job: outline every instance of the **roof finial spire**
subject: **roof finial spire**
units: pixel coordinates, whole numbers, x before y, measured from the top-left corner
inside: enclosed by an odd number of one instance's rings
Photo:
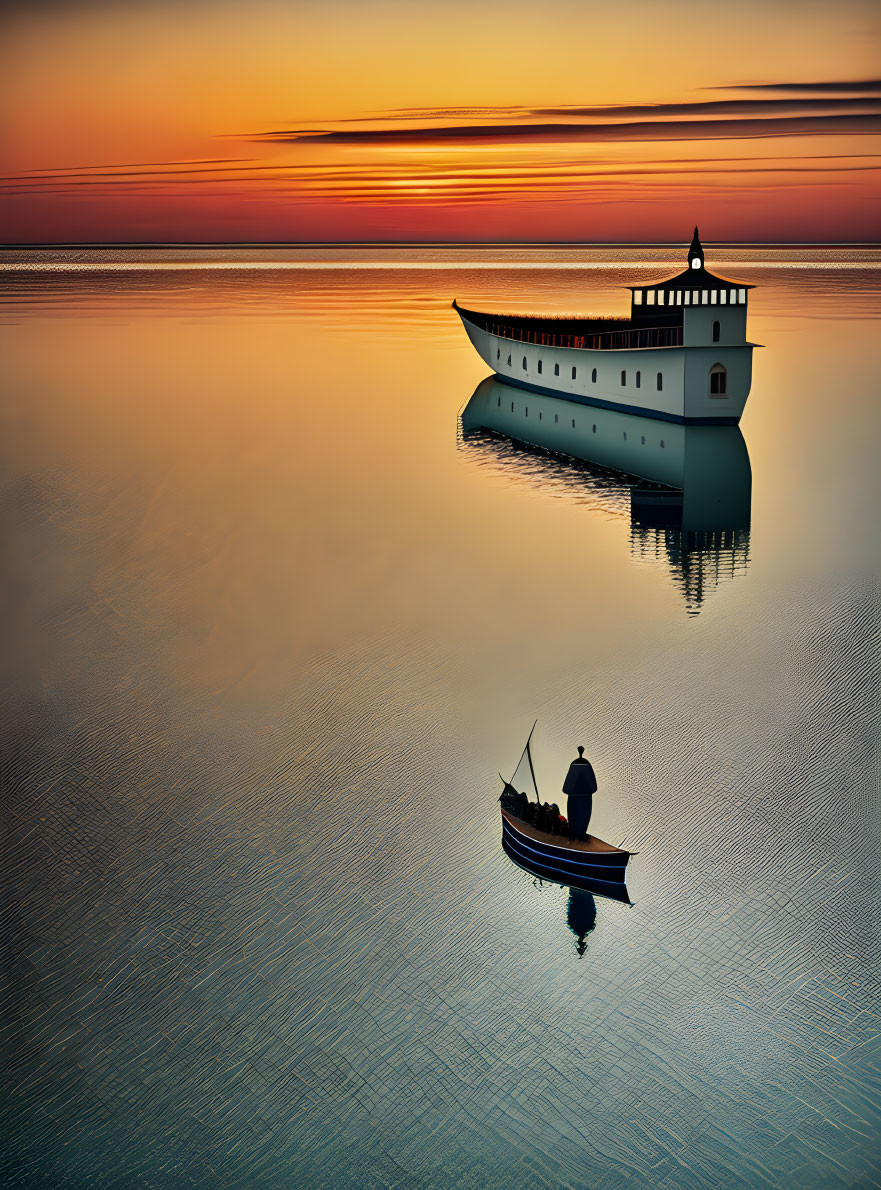
[[[688,253],[688,260],[689,268],[696,269],[704,267],[704,254],[702,246],[700,242],[697,225],[694,229],[694,235]]]

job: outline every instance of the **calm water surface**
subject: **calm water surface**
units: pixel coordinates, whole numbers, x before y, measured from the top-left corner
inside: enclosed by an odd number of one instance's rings
[[[752,283],[750,336],[759,343],[737,474],[748,515],[736,532],[696,534],[643,522],[628,479],[463,432],[460,416],[485,373],[449,303],[625,313],[627,286],[681,268],[680,249],[492,250],[6,253],[0,271],[2,525],[6,546],[3,773],[5,1002],[2,1178],[11,1186],[388,1187],[871,1187],[879,1181],[878,505],[879,252],[717,248],[707,265]],[[598,834],[639,851],[629,882],[634,908],[597,898],[594,929],[562,888],[537,884],[501,852],[497,770],[512,767],[536,716],[538,781],[553,799],[578,742],[585,745],[601,783],[592,823]]]

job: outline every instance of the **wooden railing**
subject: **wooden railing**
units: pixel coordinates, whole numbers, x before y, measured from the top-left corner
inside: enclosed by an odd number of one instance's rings
[[[593,332],[582,335],[561,334],[515,327],[500,323],[488,323],[483,329],[496,336],[513,341],[544,346],[591,350],[619,350],[626,349],[683,346],[683,333],[681,326],[647,328],[602,332]]]

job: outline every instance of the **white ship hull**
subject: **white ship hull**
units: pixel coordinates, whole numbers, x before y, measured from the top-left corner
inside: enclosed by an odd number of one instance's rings
[[[587,405],[679,423],[733,425],[739,423],[751,386],[753,344],[742,342],[731,345],[720,343],[688,345],[688,322],[684,346],[596,350],[529,343],[487,331],[469,320],[462,310],[457,310],[472,344],[489,367],[508,384]],[[710,370],[721,363],[727,374],[727,391],[722,395],[710,394]]]

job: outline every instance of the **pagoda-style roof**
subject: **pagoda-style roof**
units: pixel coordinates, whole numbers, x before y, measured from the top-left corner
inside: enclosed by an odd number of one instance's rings
[[[737,289],[747,290],[755,287],[745,283],[724,278],[711,273],[704,267],[704,253],[700,241],[697,227],[694,228],[694,235],[688,254],[688,268],[680,274],[661,282],[626,287],[633,291],[702,290],[727,291]]]
[[[638,290],[652,291],[665,290],[705,289],[714,290],[752,289],[753,285],[721,277],[712,273],[702,266],[698,268],[689,268],[674,277],[657,283],[628,286],[631,291]]]

